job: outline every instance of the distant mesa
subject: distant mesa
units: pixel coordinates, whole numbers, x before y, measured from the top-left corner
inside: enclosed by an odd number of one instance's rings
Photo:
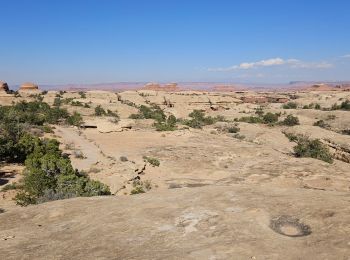
[[[141,89],[144,90],[162,91],[172,92],[175,91],[180,91],[181,89],[179,88],[177,83],[168,83],[163,86],[162,86],[158,83],[148,83]]]
[[[0,81],[0,92],[6,92],[6,94],[9,90],[8,84],[6,82]]]
[[[214,92],[234,92],[238,90],[239,89],[232,85],[216,85],[218,86],[214,86],[211,90]]]
[[[20,88],[19,91],[24,92],[38,92],[39,90],[39,89],[38,85],[34,84],[35,83],[25,82],[27,83],[23,83]]]

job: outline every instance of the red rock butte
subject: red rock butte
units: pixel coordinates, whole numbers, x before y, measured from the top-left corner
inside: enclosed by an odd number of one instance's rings
[[[23,83],[20,88],[19,90],[22,91],[37,91],[39,90],[38,85],[34,84],[35,83],[25,82],[27,83]]]

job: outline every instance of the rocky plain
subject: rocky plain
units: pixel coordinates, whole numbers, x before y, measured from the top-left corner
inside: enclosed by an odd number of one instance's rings
[[[78,112],[82,119],[81,125],[73,126],[62,123],[50,124],[51,131],[40,133],[41,137],[59,139],[61,149],[70,159],[74,168],[109,187],[111,196],[79,197],[51,201],[20,207],[14,200],[18,190],[13,187],[22,181],[25,165],[16,163],[0,163],[0,239],[1,259],[272,259],[350,259],[350,103],[349,89],[326,88],[321,86],[305,89],[263,91],[219,89],[208,91],[175,90],[172,84],[165,90],[148,88],[119,92],[95,90],[85,91],[41,91],[34,85],[26,84],[25,88],[15,94],[4,91],[0,96],[0,106],[9,106],[23,101],[30,102],[40,99],[51,106],[57,106],[57,102],[71,114]],[[298,142],[302,140],[316,140],[323,150],[311,151],[313,144]],[[160,123],[150,114],[159,110],[164,117]]]

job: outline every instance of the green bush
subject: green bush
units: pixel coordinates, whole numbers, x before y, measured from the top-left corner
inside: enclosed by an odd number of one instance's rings
[[[189,115],[189,117],[192,119],[188,119],[182,120],[182,123],[193,128],[197,128],[200,129],[204,126],[213,124],[217,122],[221,122],[226,121],[224,117],[220,116],[213,117],[209,116],[205,116],[205,114],[203,111],[199,110],[193,110]]]
[[[343,110],[350,110],[350,101],[348,100],[344,101],[343,101],[340,106],[340,109]]]
[[[154,123],[154,125],[157,131],[173,131],[177,129],[176,123],[177,121],[176,117],[172,115],[171,115],[164,121],[158,121]]]
[[[261,117],[249,116],[245,116],[247,117],[242,117],[238,119],[239,122],[254,123],[264,123],[264,121]]]
[[[25,162],[25,168],[23,180],[23,185],[20,192],[15,197],[17,204],[24,206],[30,204],[34,204],[41,200],[41,198],[46,196],[46,192],[52,193],[63,194],[78,196],[89,196],[106,195],[110,194],[109,188],[105,185],[97,181],[91,180],[86,176],[73,169],[69,158],[63,155],[59,147],[59,141],[52,139],[47,139],[41,140],[34,137],[32,139],[27,141],[25,146],[27,154]]]
[[[95,116],[105,116],[107,114],[105,110],[100,106],[102,105],[97,105],[99,106],[95,107]]]
[[[294,148],[294,152],[296,157],[309,157],[321,160],[326,162],[331,163],[333,162],[333,158],[328,149],[319,139],[311,140],[305,137],[299,137],[297,141],[297,145]]]
[[[334,104],[332,105],[331,110],[345,110],[349,111],[350,109],[350,101],[348,100],[343,101],[340,105]]]
[[[67,118],[67,122],[70,126],[71,125],[79,127],[83,124],[83,119],[80,113],[79,113],[75,111],[72,115]]]
[[[263,119],[264,123],[271,124],[276,123],[278,121],[279,115],[274,113],[269,112],[267,113],[263,116]]]
[[[85,99],[86,97],[86,93],[82,91],[81,91],[78,93],[82,99]]]
[[[155,166],[159,167],[160,165],[160,163],[158,159],[151,157],[144,156],[143,158],[144,160],[145,161],[149,163],[153,166]]]
[[[282,108],[285,109],[296,109],[297,107],[297,103],[293,102],[288,102],[284,104],[283,104]]]
[[[299,121],[298,117],[296,117],[292,115],[288,115],[282,122],[283,125],[292,126],[301,124],[299,122]]]
[[[158,122],[163,122],[166,120],[166,116],[163,111],[160,107],[156,105],[152,105],[151,107],[148,107],[144,105],[139,106],[139,110],[138,114],[134,114],[130,115],[130,118],[135,119],[153,119],[157,121]]]
[[[236,126],[231,126],[227,128],[227,132],[230,133],[238,133],[240,130],[240,128]]]

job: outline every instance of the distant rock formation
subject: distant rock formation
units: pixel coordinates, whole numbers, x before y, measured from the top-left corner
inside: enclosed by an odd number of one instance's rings
[[[216,92],[234,92],[238,90],[235,86],[231,85],[217,85],[219,86],[214,86],[211,90],[211,91]]]
[[[6,92],[6,94],[9,90],[8,84],[6,82],[0,81],[0,92]]]
[[[37,85],[33,83],[27,82],[22,84],[19,90],[21,92],[39,92],[39,88],[38,85]]]
[[[181,89],[179,88],[177,83],[169,83],[162,86],[160,84],[156,83],[148,83],[141,89],[143,90],[147,90],[162,91],[171,92],[176,91],[180,91]]]

